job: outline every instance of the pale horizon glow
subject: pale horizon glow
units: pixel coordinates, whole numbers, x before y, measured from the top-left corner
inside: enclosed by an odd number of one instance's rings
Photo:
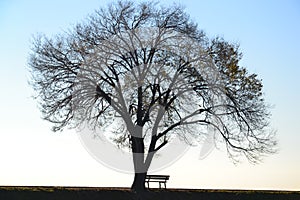
[[[297,0],[253,1],[248,0],[244,1],[233,0],[225,1],[200,1],[192,0],[182,3],[191,17],[210,37],[221,36],[230,41],[239,43],[244,56],[241,63],[251,72],[257,73],[263,81],[266,100],[272,105],[272,115],[271,128],[277,129],[277,136],[279,143],[279,153],[265,158],[263,163],[256,165],[251,165],[245,160],[240,164],[234,165],[227,157],[226,152],[215,149],[210,155],[203,160],[199,159],[200,147],[192,147],[182,158],[170,166],[155,173],[171,175],[167,187],[172,188],[229,189],[300,190],[300,123],[299,118],[300,108],[298,104],[300,100],[300,67],[298,59],[300,51],[300,4]],[[133,174],[123,174],[108,168],[99,163],[89,155],[81,144],[79,138],[74,130],[67,130],[56,133],[51,132],[51,123],[41,120],[41,114],[35,100],[31,98],[33,91],[27,83],[30,77],[27,67],[27,62],[32,36],[38,33],[43,33],[50,36],[71,29],[73,25],[84,20],[87,16],[100,7],[111,1],[86,0],[57,0],[47,1],[31,0],[27,1],[1,0],[0,5],[0,81],[1,93],[0,106],[1,112],[0,119],[0,186],[84,186],[107,187],[130,187],[133,179]],[[174,1],[166,0],[163,4],[170,5]]]

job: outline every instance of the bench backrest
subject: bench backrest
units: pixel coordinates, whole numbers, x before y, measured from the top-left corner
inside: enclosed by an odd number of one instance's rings
[[[163,180],[169,180],[169,177],[171,176],[167,175],[146,175],[146,179],[150,179]]]

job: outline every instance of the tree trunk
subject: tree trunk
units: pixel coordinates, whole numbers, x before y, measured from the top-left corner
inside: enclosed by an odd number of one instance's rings
[[[132,190],[136,192],[142,192],[146,190],[145,184],[145,180],[147,172],[146,174],[146,172],[144,173],[135,173],[134,180],[132,184],[131,189]]]
[[[145,191],[145,181],[147,170],[146,166],[144,162],[144,143],[143,138],[137,137],[131,137],[132,144],[133,160],[134,167],[135,173],[134,180],[132,185],[131,188],[133,191],[140,192]]]

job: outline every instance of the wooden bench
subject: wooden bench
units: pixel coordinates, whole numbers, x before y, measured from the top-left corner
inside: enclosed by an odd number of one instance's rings
[[[146,175],[145,183],[146,182],[148,187],[149,189],[149,182],[158,182],[159,184],[159,186],[160,190],[162,187],[161,186],[162,182],[164,184],[164,188],[166,188],[166,183],[170,176],[168,175]]]

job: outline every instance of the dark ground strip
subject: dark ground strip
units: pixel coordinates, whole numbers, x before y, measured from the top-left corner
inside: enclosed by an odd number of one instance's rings
[[[85,187],[35,187],[37,186],[27,187],[2,186],[0,189],[0,200],[84,200],[115,199],[124,200],[153,199],[158,200],[162,199],[183,200],[194,200],[198,199],[205,200],[300,200],[300,192],[292,191],[271,191],[249,190],[213,190],[179,189],[166,189],[168,190],[151,189],[151,191],[141,194],[132,193],[129,188],[107,188]]]

